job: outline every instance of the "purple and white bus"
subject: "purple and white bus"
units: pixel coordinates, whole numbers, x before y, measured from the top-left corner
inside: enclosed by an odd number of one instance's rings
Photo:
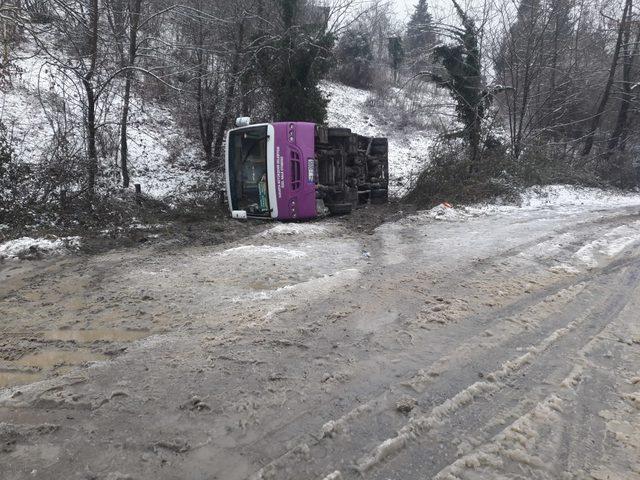
[[[363,137],[343,128],[330,128],[309,122],[279,122],[250,125],[247,118],[238,120],[239,127],[228,131],[226,142],[226,185],[228,204],[234,218],[258,217],[285,220],[311,219],[329,212],[336,214],[348,213],[359,204],[387,202],[388,196],[388,177],[387,142],[385,138]]]

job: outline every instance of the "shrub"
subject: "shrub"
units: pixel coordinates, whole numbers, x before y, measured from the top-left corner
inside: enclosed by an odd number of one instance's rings
[[[17,161],[5,126],[0,121],[0,224],[11,222],[15,216],[21,215],[24,211],[31,204],[33,199],[29,192],[32,192],[33,175],[31,166]]]
[[[471,203],[491,200],[498,198],[506,200],[516,200],[518,183],[511,175],[508,168],[508,158],[503,147],[499,144],[486,148],[481,159],[482,168],[480,172],[471,173],[468,153],[460,139],[445,139],[433,148],[431,161],[424,171],[420,174],[413,189],[406,195],[405,200],[423,208],[427,208],[443,202],[462,203]]]

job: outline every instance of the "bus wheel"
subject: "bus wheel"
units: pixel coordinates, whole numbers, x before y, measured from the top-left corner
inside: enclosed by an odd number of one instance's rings
[[[388,190],[386,189],[375,189],[370,191],[370,199],[372,204],[383,204],[387,202],[388,200]]]
[[[350,203],[334,203],[336,204],[331,204],[327,205],[330,211],[333,215],[340,215],[347,214],[351,213],[352,209],[352,204]]]

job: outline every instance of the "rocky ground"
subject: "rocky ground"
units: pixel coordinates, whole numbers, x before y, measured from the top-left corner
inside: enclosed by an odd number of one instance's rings
[[[302,224],[244,223],[230,236],[219,226],[201,226],[195,239],[157,228],[132,247],[37,260],[11,260],[0,264],[0,469],[1,479],[305,479],[640,479],[640,206],[546,206],[526,209],[408,212],[393,208],[361,210],[354,216]]]

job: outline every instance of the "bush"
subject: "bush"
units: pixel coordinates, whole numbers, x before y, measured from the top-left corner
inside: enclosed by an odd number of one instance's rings
[[[592,187],[603,187],[607,185],[598,172],[594,164],[568,150],[566,144],[553,144],[540,139],[531,143],[525,147],[518,160],[513,164],[512,174],[520,179],[525,186],[557,184],[569,184]]]
[[[27,193],[32,191],[33,175],[31,167],[27,164],[21,163],[16,160],[14,151],[7,134],[5,126],[0,121],[0,224],[9,223],[12,221],[14,216],[21,215],[34,199]]]
[[[80,190],[80,185],[78,173],[85,162],[82,156],[77,151],[70,147],[64,138],[54,138],[41,158],[36,161],[26,161],[16,155],[15,150],[20,150],[20,145],[14,145],[4,126],[0,121],[0,224],[24,225],[47,222],[51,222],[58,217],[61,209],[61,191],[67,191],[67,201],[71,202]]]
[[[605,163],[608,168],[580,156],[564,145],[539,140],[528,145],[518,159],[513,159],[508,150],[499,140],[490,136],[484,141],[479,164],[472,168],[469,162],[469,153],[462,139],[449,136],[434,147],[430,164],[418,177],[413,188],[406,196],[406,200],[425,208],[444,202],[470,203],[500,199],[510,201],[518,201],[518,190],[526,187],[556,184],[566,184],[587,187],[610,187],[633,188],[639,175],[631,154],[622,154]],[[613,176],[610,172],[623,172],[622,177],[617,173]]]
[[[430,164],[419,176],[413,189],[406,195],[405,200],[423,208],[428,208],[443,202],[460,203],[472,203],[491,200],[499,198],[510,201],[517,200],[518,182],[510,175],[508,167],[508,158],[503,147],[499,144],[486,148],[482,158],[480,171],[471,173],[468,152],[460,139],[447,139],[442,141],[434,147]]]

